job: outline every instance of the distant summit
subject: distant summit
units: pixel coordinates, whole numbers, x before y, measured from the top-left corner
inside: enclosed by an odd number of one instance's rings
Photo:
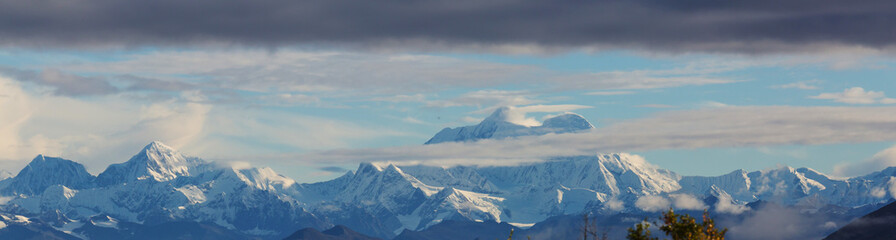
[[[61,158],[49,157],[42,155],[38,155],[10,181],[12,187],[4,190],[5,193],[11,193],[32,195],[41,193],[50,186],[61,185],[75,189],[79,189],[91,187],[95,177],[86,171],[85,167],[79,163]]]
[[[524,136],[529,136],[542,135],[550,133],[565,133],[582,131],[594,128],[593,125],[580,115],[573,113],[567,113],[544,120],[541,126],[525,126],[508,121],[510,108],[508,107],[501,107],[494,112],[477,125],[459,127],[455,128],[446,128],[442,130],[424,144],[432,144],[444,142],[457,142],[476,141],[482,139],[500,139]]]

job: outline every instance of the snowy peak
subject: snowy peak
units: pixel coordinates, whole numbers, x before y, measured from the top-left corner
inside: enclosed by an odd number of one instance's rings
[[[80,189],[90,187],[95,177],[87,172],[84,166],[79,163],[61,158],[49,157],[42,155],[38,155],[24,168],[13,178],[11,184],[2,192],[6,193],[13,193],[31,195],[40,194],[47,188],[54,185],[61,185],[76,189]]]
[[[544,120],[542,127],[547,128],[557,129],[561,131],[565,131],[569,132],[576,131],[585,130],[594,128],[592,124],[586,120],[583,116],[573,113],[567,113],[560,115]],[[559,131],[554,133],[560,133]]]
[[[510,121],[512,108],[507,107],[501,107],[494,112],[477,125],[443,129],[424,144],[432,144],[444,142],[461,142],[474,141],[482,139],[499,139],[526,136],[542,135],[552,133],[566,133],[582,131],[592,129],[593,125],[580,115],[573,113],[567,113],[546,119],[540,126],[526,126],[514,123]]]
[[[660,169],[648,163],[638,156],[627,154],[602,154],[602,155],[567,157],[556,158],[546,162],[520,166],[502,167],[487,167],[479,169],[479,173],[490,179],[498,185],[512,188],[533,189],[543,189],[556,187],[560,185],[571,188],[584,188],[611,195],[622,194],[654,194],[674,191],[680,188],[678,182],[679,176],[671,171]]]
[[[204,162],[197,158],[187,157],[174,149],[158,141],[154,141],[146,146],[129,160],[123,163],[110,165],[105,171],[98,176],[98,180],[101,185],[107,185],[140,180],[152,180],[160,182],[168,181],[181,176],[190,176],[195,169]]]
[[[510,108],[505,106],[504,107],[500,107],[497,109],[490,115],[481,122],[510,122],[506,120],[509,118],[510,110]]]

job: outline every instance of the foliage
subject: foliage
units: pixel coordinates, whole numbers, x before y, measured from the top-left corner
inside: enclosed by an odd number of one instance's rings
[[[704,211],[702,223],[697,223],[696,219],[687,214],[681,215],[675,213],[671,208],[669,211],[662,214],[661,219],[663,224],[658,228],[664,232],[666,236],[670,236],[674,240],[724,240],[724,236],[728,229],[717,230],[713,220],[708,216],[708,212]],[[638,224],[633,228],[629,228],[627,238],[631,240],[653,240],[658,239],[650,236],[649,223],[644,222]]]
[[[633,228],[629,228],[628,230],[629,234],[627,235],[627,239],[632,240],[657,240],[657,238],[655,237],[651,237],[651,231],[649,230],[650,224],[646,222],[636,224],[634,230]]]

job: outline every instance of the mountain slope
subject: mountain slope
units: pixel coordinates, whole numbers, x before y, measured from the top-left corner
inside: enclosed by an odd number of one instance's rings
[[[877,239],[892,239],[896,234],[896,228],[893,227],[896,222],[896,201],[851,222],[823,239],[828,240],[864,239],[872,240]]]
[[[197,158],[186,157],[182,154],[158,141],[154,141],[146,146],[140,152],[124,163],[110,165],[105,171],[98,175],[97,182],[102,186],[106,186],[114,184],[131,182],[141,180],[152,180],[160,182],[168,181],[181,176],[189,176],[197,171],[197,168],[204,162]]]
[[[380,239],[360,234],[345,226],[338,225],[330,229],[321,232],[313,228],[305,228],[298,231],[283,239],[284,240],[378,240]]]

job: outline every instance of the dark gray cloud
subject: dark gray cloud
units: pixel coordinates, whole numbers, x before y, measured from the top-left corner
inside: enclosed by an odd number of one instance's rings
[[[343,44],[365,46],[391,45],[396,46],[445,46],[450,47],[459,45],[490,46],[510,44],[533,45],[543,47],[623,47],[677,51],[699,51],[756,52],[805,50],[830,44],[879,48],[893,46],[896,36],[891,27],[896,23],[896,2],[885,0],[857,1],[822,0],[691,1],[609,0],[530,1],[510,0],[401,1],[395,0],[366,1],[362,0],[263,0],[257,1],[177,0],[140,1],[90,0],[58,0],[24,1],[0,0],[0,37],[5,45],[64,47],[228,44],[256,46],[279,46],[301,44]]]

